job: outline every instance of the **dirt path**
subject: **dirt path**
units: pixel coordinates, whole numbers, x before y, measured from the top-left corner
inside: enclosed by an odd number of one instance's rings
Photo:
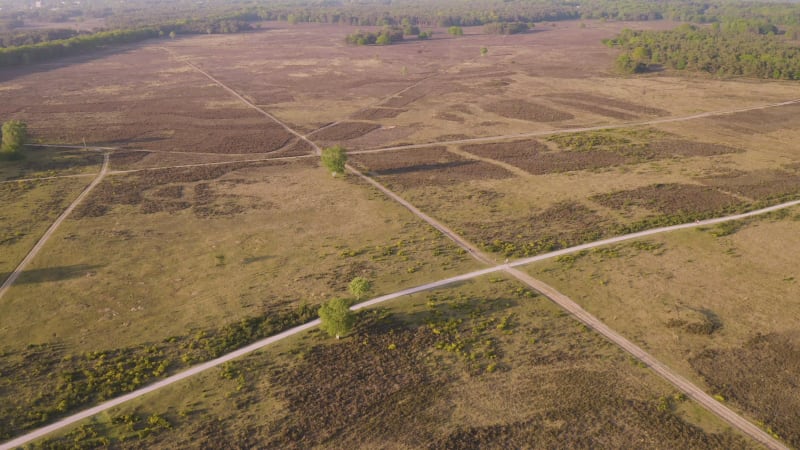
[[[510,268],[504,271],[546,296],[580,321],[600,334],[645,364],[657,374],[669,382],[681,391],[711,412],[767,447],[773,449],[789,449],[786,446],[752,423],[713,398],[691,382],[679,375],[638,346],[625,338],[603,323],[569,298],[548,285],[516,269]]]
[[[385,295],[354,305],[351,309],[355,311],[405,296],[447,286],[490,274],[505,271],[523,278],[530,278],[529,283],[546,295],[551,295],[557,299],[567,298],[567,305],[575,303],[545,284],[513,268],[534,262],[554,258],[558,256],[608,244],[681,229],[700,227],[759,215],[800,205],[799,200],[743,214],[712,219],[694,223],[650,230],[552,252],[506,264],[498,265],[410,288]],[[125,395],[72,415],[52,424],[16,438],[0,445],[0,450],[9,450],[23,445],[46,435],[129,401],[140,397],[265,347],[273,343],[305,331],[318,325],[320,320],[315,320],[254,343],[218,358],[196,366]],[[707,394],[653,359],[649,362],[641,359],[655,371],[675,385],[686,383],[681,389],[702,404],[731,423],[736,423],[737,428],[751,431],[764,439],[753,437],[768,447],[775,449],[786,449],[787,447],[773,439],[762,431],[725,407],[716,412],[718,402],[712,398],[707,406]],[[617,335],[614,331],[608,328],[595,318],[596,322],[590,325],[599,332],[604,326],[609,334]],[[634,352],[647,353],[632,344],[634,346],[628,351],[639,359]],[[664,374],[657,371],[663,370]]]
[[[293,135],[312,146],[318,156],[321,152],[321,149],[304,135],[296,131],[288,126],[271,114],[248,100],[233,89],[224,84],[214,77],[191,62],[184,58],[180,58],[172,51],[164,47],[154,47],[165,51],[173,58],[184,63],[213,82],[248,106],[282,127],[288,132]]]
[[[493,264],[493,260],[478,249],[473,245],[446,226],[429,216],[395,193],[376,181],[372,178],[362,173],[350,165],[346,165],[347,170],[357,176],[358,176],[407,209],[413,214],[427,223],[439,231],[469,253],[473,257],[480,262],[486,264]]]
[[[107,152],[104,156],[104,161],[101,169],[97,176],[79,195],[51,225],[22,261],[6,279],[0,288],[0,300],[20,275],[27,265],[32,261],[52,235],[69,215],[94,188],[101,182],[108,172],[109,156]]]
[[[656,373],[688,396],[694,399],[705,408],[760,443],[771,449],[789,449],[780,442],[745,418],[734,412],[710,396],[697,386],[675,372],[639,347],[616,332],[562,293],[514,267],[553,257],[623,241],[665,232],[714,224],[753,216],[800,204],[800,200],[744,214],[645,231],[565,249],[563,253],[557,251],[508,264],[500,265],[498,269],[508,274],[529,287],[541,293],[583,323],[648,366]],[[376,181],[348,166],[348,170],[365,179],[371,184],[402,205],[418,217],[440,231],[480,262],[489,264],[491,259],[481,252],[465,239],[431,217],[423,213],[401,197]]]

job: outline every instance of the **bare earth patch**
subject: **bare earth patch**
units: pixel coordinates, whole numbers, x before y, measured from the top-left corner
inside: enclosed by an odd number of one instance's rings
[[[388,178],[391,184],[404,189],[416,187],[423,185],[444,185],[456,182],[484,179],[500,179],[514,176],[509,172],[498,166],[480,161],[471,160],[449,152],[443,147],[431,147],[433,148],[415,149],[369,154],[353,155],[352,159],[363,167],[380,176]]]
[[[592,196],[592,200],[606,207],[621,210],[629,210],[633,208],[644,208],[662,214],[671,215],[698,214],[732,210],[732,209],[742,205],[741,201],[714,188],[703,186],[672,183],[666,184],[656,184],[630,190],[620,191]]]
[[[462,149],[478,156],[494,159],[513,165],[535,175],[601,168],[619,165],[636,160],[612,152],[601,150],[577,151],[548,152],[546,146],[536,140],[483,144],[463,146]]]
[[[389,118],[393,118],[407,110],[396,108],[385,108],[377,107],[375,108],[370,108],[359,111],[351,115],[350,118],[358,120],[377,120]]]
[[[354,139],[382,127],[380,124],[365,122],[342,122],[315,133],[314,138],[324,141],[338,141]]]
[[[555,122],[573,119],[573,115],[556,109],[524,100],[501,100],[495,102],[489,103],[482,106],[484,110],[507,118],[537,122]]]
[[[759,170],[750,172],[736,171],[727,175],[704,179],[703,183],[739,194],[755,200],[774,200],[794,198],[800,193],[800,176],[783,170]]]
[[[773,333],[765,335],[758,334],[742,347],[727,349],[707,349],[689,360],[693,368],[703,376],[716,393],[741,405],[761,420],[772,425],[774,431],[790,444],[796,447],[800,445],[800,392],[796,389],[800,382],[800,341],[797,334],[780,334]]]

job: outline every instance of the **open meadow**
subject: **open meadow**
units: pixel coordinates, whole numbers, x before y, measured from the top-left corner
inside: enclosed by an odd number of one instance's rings
[[[502,37],[469,27],[457,38],[438,28],[430,40],[409,39],[391,46],[347,46],[343,38],[357,27],[269,22],[250,33],[154,39],[102,53],[0,71],[0,116],[25,120],[35,143],[65,147],[31,147],[22,161],[0,162],[0,278],[11,273],[54,220],[95,178],[99,180],[0,298],[0,442],[315,318],[320,303],[346,295],[349,281],[360,276],[372,281],[371,298],[485,268],[463,247],[354,173],[336,177],[318,164],[317,147],[340,145],[348,150],[350,164],[447,227],[499,263],[637,231],[734,214],[800,198],[800,107],[796,82],[679,74],[668,70],[632,77],[614,72],[616,50],[600,43],[625,28],[670,29],[675,22],[567,22],[541,23],[527,33]],[[379,309],[363,311],[353,334],[336,343],[316,329],[106,412],[35,444],[46,448],[110,443],[123,448],[249,446],[283,448],[415,448],[532,447],[749,448],[758,446],[596,333],[517,281],[495,274],[444,289],[399,298]],[[797,209],[742,224],[667,234],[522,268],[565,293],[605,323],[788,444],[800,446],[797,379],[779,361],[797,364],[796,301]]]

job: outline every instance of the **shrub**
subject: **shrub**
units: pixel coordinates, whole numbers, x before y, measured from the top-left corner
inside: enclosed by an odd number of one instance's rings
[[[322,151],[321,160],[323,164],[334,176],[337,174],[344,174],[345,166],[347,159],[346,150],[342,147],[337,145],[332,147],[326,148]]]

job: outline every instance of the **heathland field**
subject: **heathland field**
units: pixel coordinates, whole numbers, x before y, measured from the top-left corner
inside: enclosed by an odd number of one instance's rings
[[[619,51],[601,44],[624,28],[672,29],[673,22],[585,22],[546,23],[518,36],[486,35],[481,28],[468,28],[457,38],[438,28],[433,38],[387,46],[347,46],[343,38],[356,27],[268,22],[257,32],[150,40],[99,54],[0,71],[0,115],[25,121],[35,142],[22,161],[0,162],[0,273],[5,281],[57,217],[88,187],[92,187],[5,291],[0,289],[0,441],[11,438],[316,318],[320,303],[345,295],[354,276],[371,280],[373,298],[499,264],[624,234],[746,212],[800,198],[800,112],[796,82],[725,79],[668,71],[632,76],[617,75],[613,62]],[[35,446],[193,447],[456,448],[480,447],[749,448],[764,444],[716,416],[642,363],[522,283],[498,271],[362,310],[355,331],[338,342],[313,329],[136,399],[33,442]],[[786,445],[800,446],[797,314],[797,208],[748,220],[654,235],[519,267],[567,295],[614,330]],[[352,171],[336,178],[319,165],[318,149],[334,145],[346,147]],[[380,186],[410,202],[403,206]]]

